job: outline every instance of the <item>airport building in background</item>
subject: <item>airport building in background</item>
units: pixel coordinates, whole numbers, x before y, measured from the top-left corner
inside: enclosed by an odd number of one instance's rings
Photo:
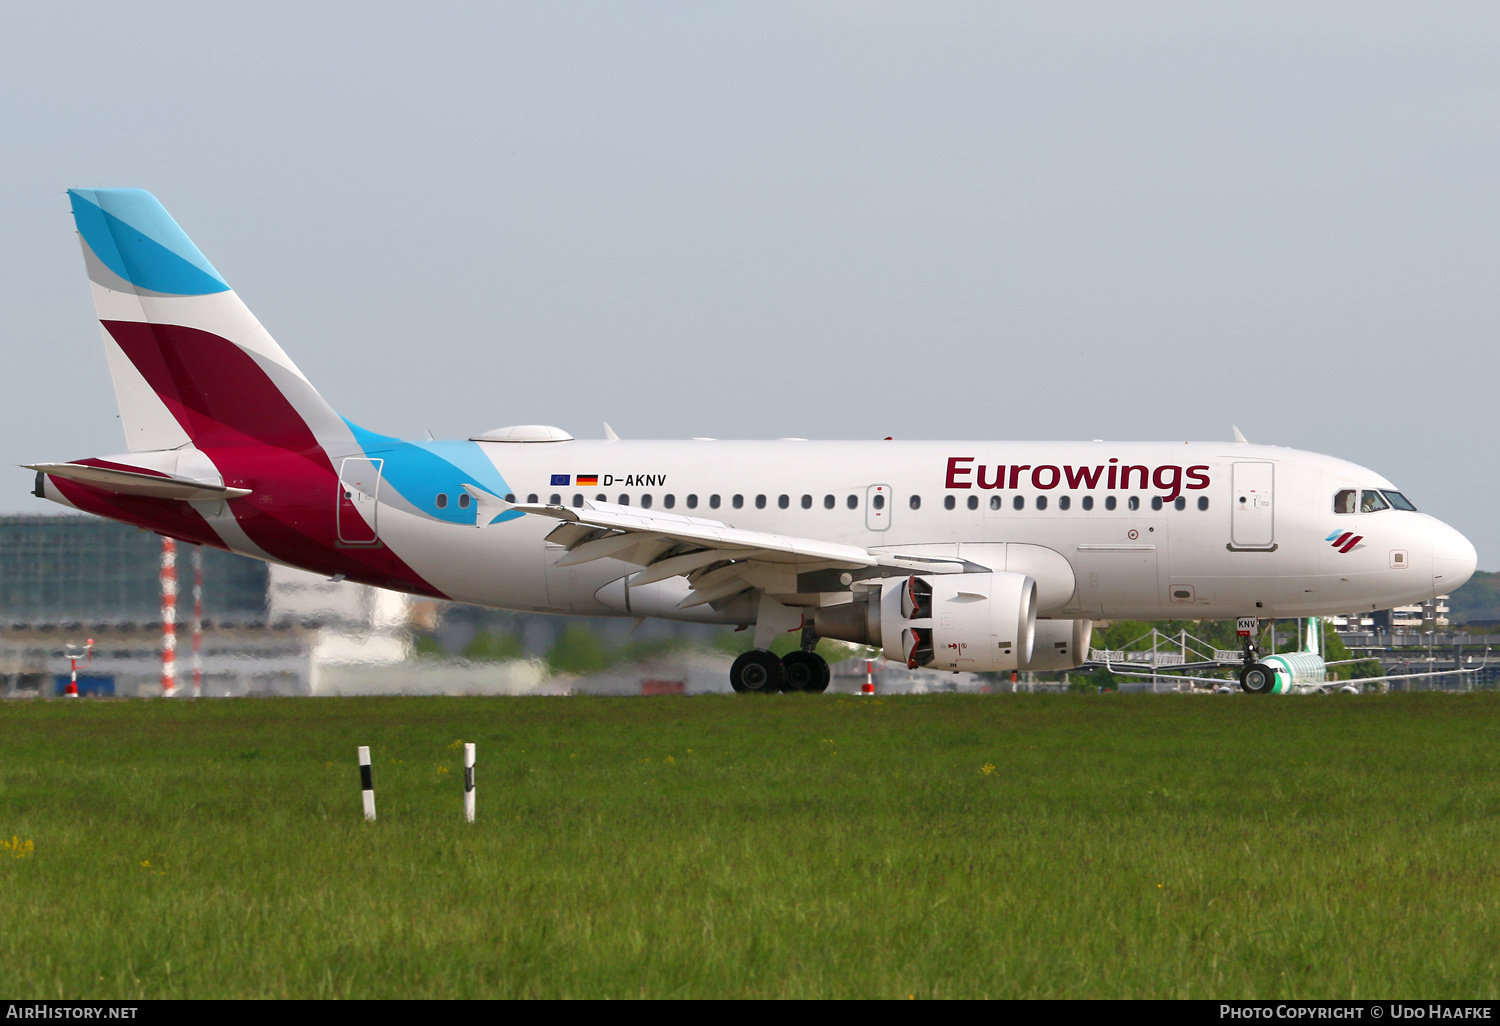
[[[552,685],[542,659],[577,618],[504,612],[431,601],[203,547],[203,633],[198,659],[206,696],[358,694],[543,693]],[[0,516],[0,696],[58,695],[70,672],[64,649],[94,640],[92,664],[80,672],[80,690],[86,694],[160,696],[162,627],[160,572],[163,538],[153,533],[94,516]],[[455,653],[486,629],[499,629],[518,637],[525,658],[501,664],[415,656],[414,636],[421,631],[437,638],[445,652]],[[193,545],[177,545],[176,682],[182,694],[192,691]],[[626,617],[588,620],[587,627],[610,644],[669,639],[706,641],[724,629],[706,625],[657,621],[638,626]]]
[[[16,696],[58,693],[69,675],[65,650],[94,640],[92,657],[78,678],[83,694],[154,695],[162,693],[161,536],[93,516],[0,516],[0,693]],[[194,546],[178,545],[178,578],[176,683],[184,693],[191,693],[197,667],[205,695],[314,694],[331,666],[354,657],[371,663],[400,661],[409,656],[412,616],[421,614],[400,596],[363,586],[339,587],[310,574],[210,548],[201,549],[203,638],[195,660],[193,650]]]

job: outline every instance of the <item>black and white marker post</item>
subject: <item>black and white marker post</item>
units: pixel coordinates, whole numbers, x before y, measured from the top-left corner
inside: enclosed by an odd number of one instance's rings
[[[370,750],[368,746],[359,746],[358,751],[363,801],[364,814],[366,821],[376,821],[376,813],[371,764]]]
[[[476,747],[474,743],[466,743],[464,747],[464,812],[466,821],[472,823],[475,819],[475,755]]]

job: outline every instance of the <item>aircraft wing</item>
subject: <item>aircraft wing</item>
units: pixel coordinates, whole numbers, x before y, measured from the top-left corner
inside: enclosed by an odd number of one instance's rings
[[[1477,666],[1451,670],[1361,678],[1353,678],[1346,680],[1329,681],[1319,687],[1337,687],[1402,680],[1406,680],[1474,673],[1486,668],[1489,652],[1487,648],[1485,661]],[[1168,668],[1152,673],[1122,670],[1106,661],[1098,664],[1112,674],[1145,678],[1165,678],[1217,685],[1229,684],[1234,682],[1224,678],[1210,678],[1171,673]],[[1363,660],[1348,660],[1342,662],[1351,662]]]
[[[963,560],[871,552],[863,547],[809,538],[739,529],[715,520],[587,500],[582,507],[507,504],[466,485],[480,506],[476,520],[487,523],[494,512],[513,510],[561,521],[548,535],[548,540],[569,550],[554,565],[571,566],[609,557],[645,568],[630,580],[635,587],[678,576],[686,576],[693,592],[680,604],[684,607],[727,600],[751,588],[775,593],[796,592],[795,574],[827,569],[859,571],[877,567],[924,573],[955,573],[977,568]]]

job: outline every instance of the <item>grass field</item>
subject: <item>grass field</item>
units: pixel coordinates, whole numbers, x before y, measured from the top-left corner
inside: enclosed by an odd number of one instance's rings
[[[1284,698],[1074,695],[593,699],[343,699],[15,702],[0,710],[0,997],[706,997],[1144,997],[1484,997],[1500,996],[1500,694]],[[461,741],[479,743],[478,823],[461,821]],[[361,821],[357,745],[372,746],[380,821]]]

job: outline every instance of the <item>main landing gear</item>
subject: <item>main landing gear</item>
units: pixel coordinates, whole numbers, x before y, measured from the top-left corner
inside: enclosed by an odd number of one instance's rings
[[[804,628],[802,635],[802,649],[779,658],[769,651],[756,649],[743,653],[734,662],[730,671],[730,684],[736,692],[767,693],[800,691],[818,693],[826,691],[831,679],[831,671],[826,661],[813,650],[816,646],[817,637],[810,628]]]
[[[736,692],[753,693],[766,693],[802,691],[817,693],[826,691],[831,679],[831,671],[826,661],[816,653],[796,651],[781,658],[766,650],[752,650],[739,655],[730,669],[730,684]]]

